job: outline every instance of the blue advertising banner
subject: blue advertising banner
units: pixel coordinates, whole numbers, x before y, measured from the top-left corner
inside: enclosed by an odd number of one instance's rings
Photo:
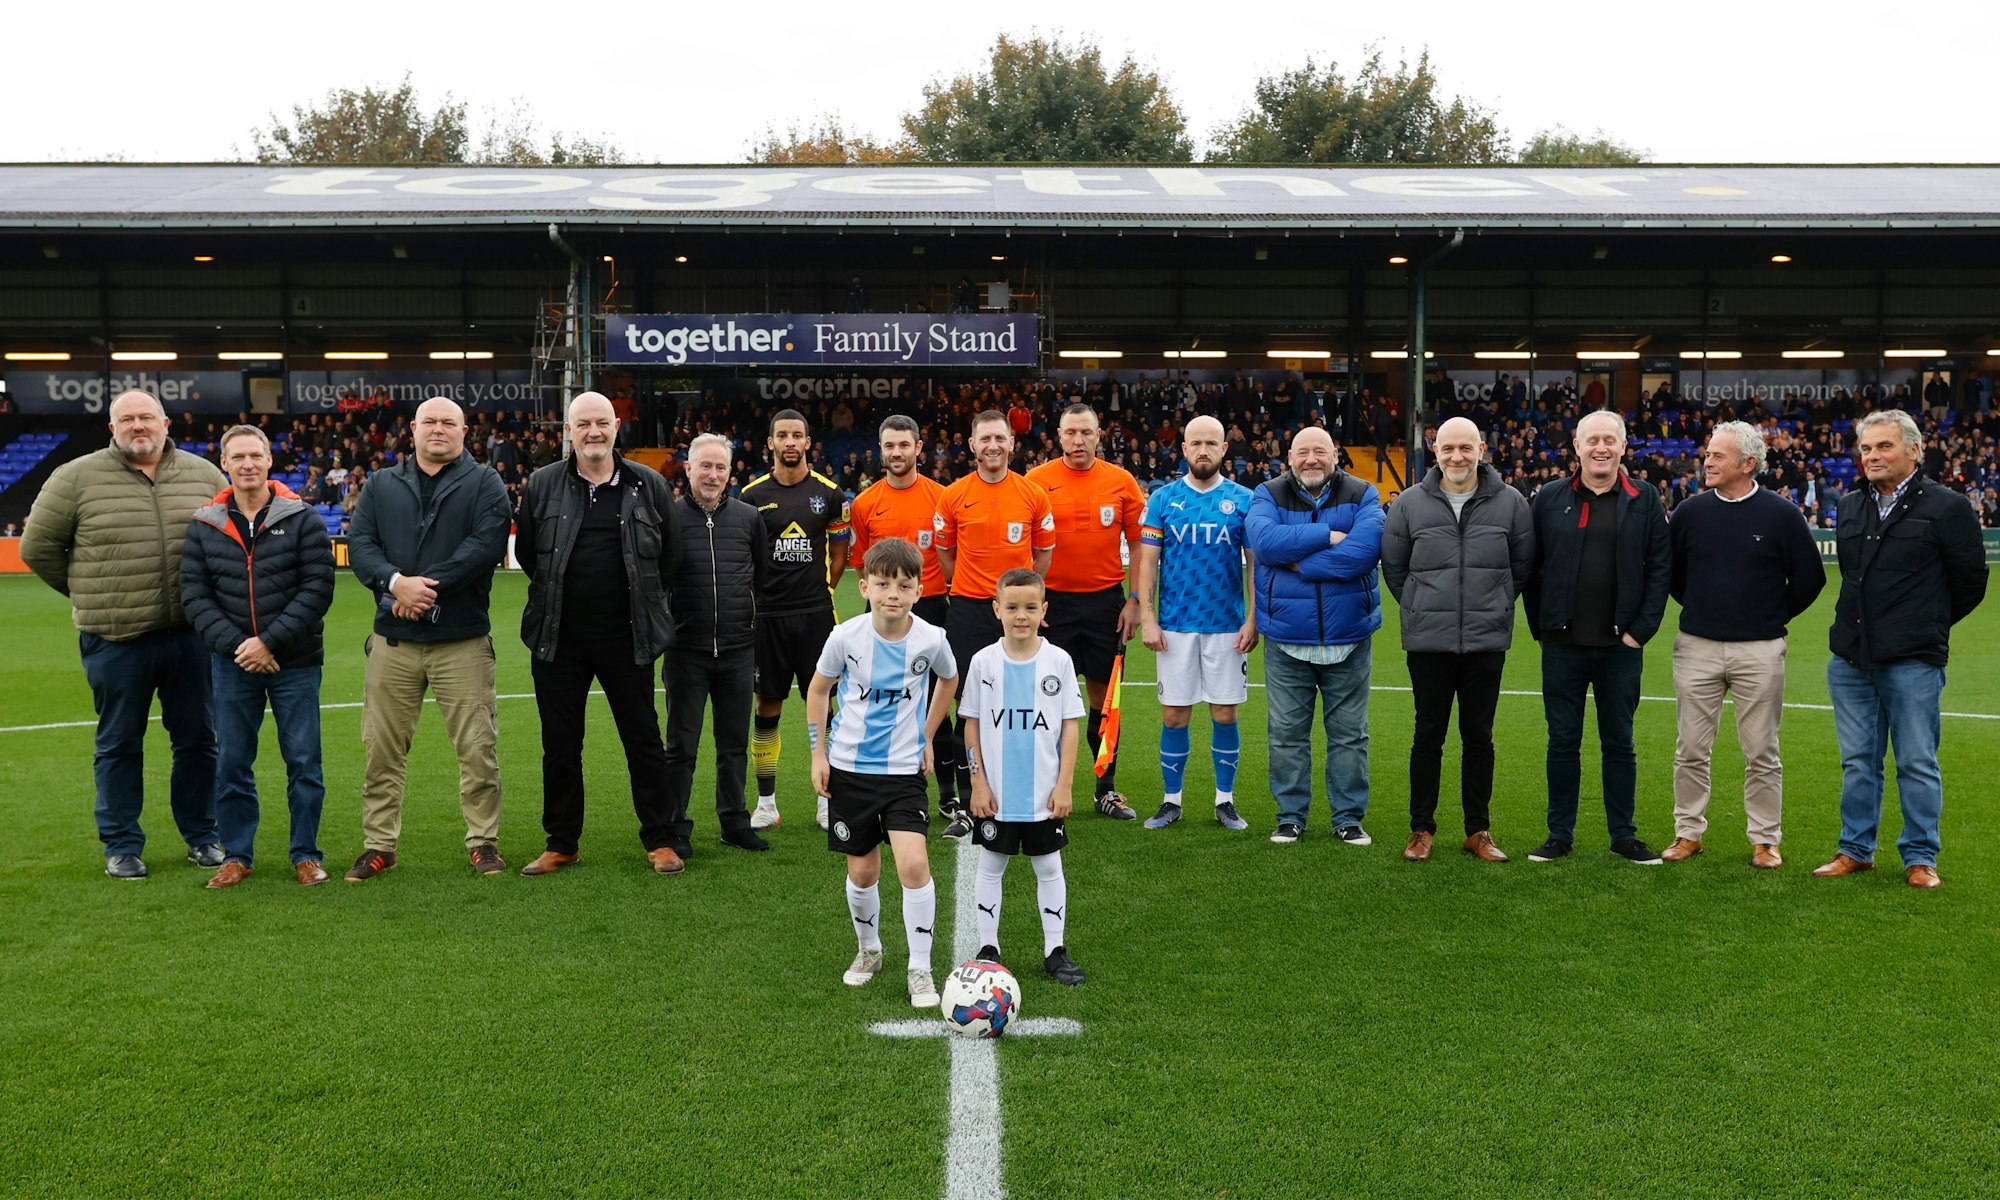
[[[656,314],[607,317],[607,360],[614,363],[663,365],[675,367],[769,365],[850,367],[995,366],[1032,367],[1038,362],[1038,317],[1027,314]]]
[[[156,395],[167,413],[242,413],[248,406],[241,372],[161,371],[114,370],[108,374],[92,371],[9,371],[5,372],[6,392],[21,413],[74,415],[108,413],[109,402],[128,390],[141,390]]]
[[[366,370],[290,371],[284,408],[290,414],[309,414],[341,411],[342,400],[378,404],[384,401],[404,412],[437,395],[455,400],[464,410],[485,412],[534,408],[535,393],[527,370],[370,371]]]

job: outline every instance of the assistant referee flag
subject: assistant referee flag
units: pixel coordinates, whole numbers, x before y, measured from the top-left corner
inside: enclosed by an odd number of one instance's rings
[[[1099,752],[1094,764],[1094,774],[1100,778],[1115,762],[1121,711],[1123,653],[1119,653],[1115,658],[1108,685],[1100,729],[1101,743]]]

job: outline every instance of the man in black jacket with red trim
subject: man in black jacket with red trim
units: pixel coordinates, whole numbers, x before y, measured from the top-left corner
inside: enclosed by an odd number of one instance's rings
[[[572,398],[565,421],[571,456],[539,468],[529,478],[516,519],[516,554],[530,583],[521,636],[533,654],[531,664],[542,733],[543,823],[547,839],[545,852],[521,870],[527,876],[547,875],[577,862],[584,819],[583,751],[587,697],[593,679],[602,685],[624,752],[641,842],[656,873],[677,875],[685,864],[672,844],[664,752],[654,700],[653,665],[674,638],[666,585],[676,556],[670,487],[657,471],[619,456],[614,448],[619,422],[610,399],[590,391]]]
[[[1662,861],[1637,835],[1634,718],[1639,700],[1644,645],[1660,628],[1668,597],[1671,550],[1664,508],[1655,487],[1624,472],[1625,426],[1619,413],[1601,409],[1584,415],[1574,433],[1578,473],[1543,485],[1532,501],[1537,560],[1524,590],[1525,612],[1531,633],[1542,645],[1542,688],[1547,725],[1548,839],[1529,856],[1531,861],[1547,862],[1571,853],[1580,792],[1580,752],[1586,691],[1594,696],[1602,756],[1602,783],[1613,852],[1635,863],[1654,865]]]
[[[224,433],[218,445],[232,486],[193,514],[185,539],[180,566],[181,597],[190,623],[211,651],[215,722],[218,743],[216,817],[225,860],[207,888],[231,888],[252,873],[259,811],[254,765],[267,698],[272,711],[287,775],[291,862],[299,884],[310,886],[328,881],[317,839],[325,792],[321,750],[320,705],[324,617],[332,603],[335,570],[329,536],[320,515],[283,484],[269,480],[271,453],[267,436],[255,426],[237,425]]]

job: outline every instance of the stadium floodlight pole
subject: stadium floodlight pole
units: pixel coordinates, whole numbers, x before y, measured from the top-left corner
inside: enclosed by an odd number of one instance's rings
[[[1413,267],[1410,285],[1410,326],[1409,339],[1410,371],[1410,394],[1406,409],[1406,464],[1403,478],[1406,486],[1413,486],[1425,470],[1425,450],[1423,442],[1425,387],[1425,341],[1427,270],[1462,245],[1466,233],[1462,227],[1455,230],[1450,240],[1437,248]]]
[[[563,238],[558,224],[551,222],[548,227],[549,238],[571,259],[569,287],[569,317],[571,341],[574,358],[574,380],[577,392],[593,390],[590,352],[591,324],[587,310],[591,291],[590,262]],[[571,395],[565,394],[558,413],[565,412]]]

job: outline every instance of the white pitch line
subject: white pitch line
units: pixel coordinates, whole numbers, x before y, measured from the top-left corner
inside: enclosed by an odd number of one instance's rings
[[[944,1200],[1002,1200],[1005,1194],[1002,1176],[1000,1091],[995,1040],[953,1037],[950,1045],[949,1100],[950,1113],[945,1158]],[[970,836],[957,841],[953,965],[971,960],[978,952],[976,928],[976,863],[978,852]]]
[[[96,728],[96,720],[84,720],[4,727],[0,727],[0,734],[80,728]],[[1990,721],[2000,721],[2000,714],[1945,711],[1938,714],[1944,718]],[[1831,712],[1833,707],[1825,704],[1787,703],[1781,706],[1786,709]],[[322,710],[354,709],[363,707],[362,702],[342,702],[319,705]],[[1370,691],[1407,693],[1411,691],[1409,687],[1389,685],[1374,685]],[[1500,695],[1516,697],[1540,697],[1540,691],[1503,690]],[[1138,688],[1155,688],[1156,681],[1124,680],[1122,686]],[[524,700],[535,698],[532,693],[498,695],[496,700]],[[1673,696],[1641,696],[1641,701],[1667,703],[1677,701]],[[1261,689],[1266,685],[1251,682],[1247,687]],[[152,714],[148,719],[153,722],[161,720],[158,714]],[[426,697],[423,703],[434,704],[435,698]],[[655,688],[655,695],[664,694],[664,688]],[[589,695],[602,695],[602,691],[591,691]],[[977,951],[975,945],[966,957]]]
[[[870,1025],[867,1030],[874,1035],[900,1039],[924,1039],[956,1036],[942,1021],[920,1018],[906,1020],[877,1022]],[[1071,1018],[1053,1017],[1038,1017],[1010,1021],[1005,1036],[1010,1039],[1025,1036],[1077,1036],[1083,1031],[1081,1023]]]

